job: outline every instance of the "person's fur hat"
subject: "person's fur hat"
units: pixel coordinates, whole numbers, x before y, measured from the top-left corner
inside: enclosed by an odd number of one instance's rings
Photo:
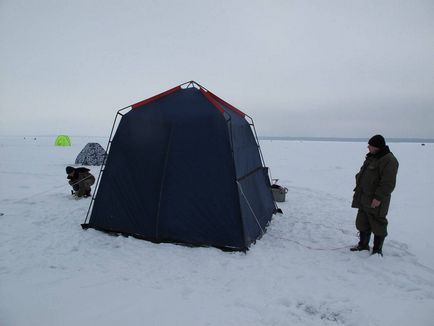
[[[381,135],[375,135],[369,139],[368,144],[377,148],[383,148],[387,145],[386,144],[384,137]]]
[[[75,170],[76,169],[70,166],[67,166],[66,169],[65,168],[67,174],[70,174],[74,172]]]

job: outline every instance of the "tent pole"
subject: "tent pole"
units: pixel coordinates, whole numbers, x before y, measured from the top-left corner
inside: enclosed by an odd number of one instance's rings
[[[229,131],[229,136],[231,148],[232,156],[234,157],[233,140],[232,125],[231,116],[225,112],[224,113],[223,115],[227,123]]]
[[[265,163],[262,152],[260,146],[259,141],[256,130],[253,119],[248,115],[245,116],[249,118],[251,122],[250,124],[253,131],[260,155],[263,166],[265,167]]]
[[[226,120],[228,127],[229,131],[229,135],[231,151],[233,162],[235,162],[235,154],[233,146],[233,139],[232,124],[232,120],[230,115],[226,112],[225,111],[223,115]],[[243,218],[243,214],[241,212],[240,202],[240,198],[239,197],[238,204],[240,211],[239,218],[240,216],[240,223],[242,230],[242,236],[244,245],[247,249],[249,244],[246,243],[246,239],[247,239],[246,235],[244,222]],[[239,185],[238,180],[236,175],[236,171],[235,164],[234,165],[234,171],[236,179],[235,182]],[[238,194],[239,196],[239,191]]]
[[[254,134],[257,144],[261,159],[262,163],[264,167],[266,166],[265,161],[263,157],[262,151],[260,146],[259,141],[256,130],[253,119],[250,116],[246,115],[250,120],[251,122],[250,124],[252,129],[254,133]],[[270,169],[269,168],[270,180],[271,178],[270,183],[272,179],[272,178]]]
[[[252,122],[250,123],[252,130],[253,128],[254,135],[256,140],[262,163],[264,168],[266,167],[264,158],[263,157],[262,151],[260,147],[259,141],[254,123],[253,119],[250,116],[246,115],[250,120]],[[272,180],[271,170],[268,167],[268,174],[270,185]],[[275,203],[274,198],[273,196],[274,207],[275,205],[275,210],[278,211],[279,209],[276,202]]]
[[[163,189],[166,175],[168,159],[170,150],[173,132],[173,130],[171,126],[170,128],[169,138],[167,144],[165,157],[163,173],[161,180],[159,198],[157,213],[156,219],[155,234],[156,239],[159,240],[159,234],[158,236],[159,230],[159,222],[160,218],[161,204],[163,193]]]
[[[131,106],[127,106],[127,107],[121,109],[117,111],[111,130],[108,143],[107,143],[105,155],[103,163],[101,166],[95,186],[91,201],[84,221],[82,225],[83,228],[87,228],[85,226],[88,220],[90,212],[93,207],[93,205],[100,180],[107,158],[109,149],[111,145],[114,130],[118,116],[124,116],[120,112],[130,107]]]

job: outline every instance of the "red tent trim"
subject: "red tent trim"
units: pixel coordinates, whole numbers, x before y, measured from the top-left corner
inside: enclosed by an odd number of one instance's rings
[[[230,104],[204,88],[192,80],[190,83],[193,83],[198,86],[202,94],[222,113],[226,112],[223,106],[224,106],[244,118],[246,115],[245,113],[239,110]],[[152,97],[131,105],[132,109],[134,109],[150,103],[156,100],[182,89],[181,85],[182,86],[186,84],[186,83],[180,85]]]
[[[208,91],[209,95],[214,99],[230,109],[231,110],[238,114],[242,117],[244,118],[247,115],[230,104],[220,98],[214,94]]]
[[[146,99],[135,104],[131,105],[132,109],[143,106],[144,105],[161,98],[168,95],[181,89],[181,86],[177,86],[164,92],[147,99]]]
[[[210,92],[205,91],[203,88],[200,88],[201,93],[222,113],[226,112],[225,111],[219,102],[210,95]]]

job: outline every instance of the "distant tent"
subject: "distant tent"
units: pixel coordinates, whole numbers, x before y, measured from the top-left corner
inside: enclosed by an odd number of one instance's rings
[[[89,165],[96,166],[102,165],[104,162],[105,157],[106,153],[102,146],[98,143],[88,143],[82,150],[78,155],[75,161],[75,164]]]
[[[71,142],[69,136],[65,135],[58,135],[55,141],[55,146],[71,146]]]
[[[83,229],[92,228],[112,233],[119,233],[157,242],[171,242],[202,246],[212,246],[224,249],[245,251],[254,242],[261,237],[277,208],[272,195],[268,169],[264,166],[252,119],[245,114],[196,83],[188,82],[151,98],[119,110],[115,120],[121,116],[115,135],[110,138],[108,155],[85,221],[82,225]],[[127,113],[119,113],[128,109]]]

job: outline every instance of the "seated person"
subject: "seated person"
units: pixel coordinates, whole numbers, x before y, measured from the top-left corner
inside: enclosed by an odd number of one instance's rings
[[[67,179],[69,179],[69,183],[73,188],[73,193],[78,197],[87,197],[91,195],[91,187],[95,182],[95,177],[89,172],[90,170],[84,167],[75,168],[70,166],[66,166]]]

